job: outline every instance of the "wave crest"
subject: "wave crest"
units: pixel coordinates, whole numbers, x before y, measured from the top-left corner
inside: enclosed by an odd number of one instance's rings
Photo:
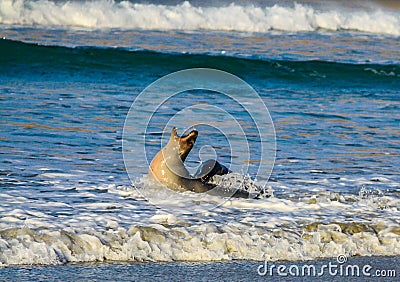
[[[35,1],[31,0],[0,0],[0,24],[6,25],[53,26],[95,28],[109,28],[159,30],[209,30],[255,32],[267,32],[271,30],[279,30],[292,32],[307,31],[316,31],[321,29],[333,31],[342,30],[353,30],[361,32],[396,35],[400,35],[400,17],[398,13],[390,11],[378,10],[371,12],[359,10],[355,11],[341,10],[318,11],[311,6],[296,4],[292,7],[285,7],[277,5],[270,7],[245,6],[233,4],[221,7],[196,7],[187,2],[174,6],[147,4],[135,4],[128,1],[117,2],[112,0],[105,0],[78,2],[71,1],[57,2],[42,0]]]
[[[236,227],[227,225],[220,227],[210,223],[192,227],[174,226],[165,226],[158,224],[153,224],[149,226],[133,226],[128,229],[120,228],[116,230],[101,231],[55,230],[51,231],[46,229],[37,230],[24,227],[20,228],[12,228],[0,231],[0,265],[40,264],[47,265],[74,262],[119,261],[155,261],[159,262],[188,261],[253,260],[259,261],[266,260],[270,261],[279,260],[304,260],[333,257],[339,254],[368,256],[373,255],[398,255],[400,244],[398,229],[382,227],[378,230],[374,227],[366,225],[353,223],[337,223],[323,224],[319,222],[305,226],[301,234],[288,230],[267,230],[249,226]]]

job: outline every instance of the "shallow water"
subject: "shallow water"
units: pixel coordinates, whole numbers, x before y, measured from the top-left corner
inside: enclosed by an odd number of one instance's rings
[[[30,22],[26,10],[23,17],[4,18],[5,9],[0,4],[0,54],[0,128],[0,264],[60,264],[70,262],[115,261],[153,261],[286,260],[313,259],[344,254],[349,256],[396,255],[400,254],[399,223],[399,173],[400,69],[398,29],[373,30],[357,28],[271,30],[236,29],[228,31],[217,23],[211,28],[170,28],[160,31],[150,27],[121,26],[111,20],[106,28],[62,21],[64,11],[52,10],[53,22]],[[124,165],[122,150],[123,127],[131,104],[143,89],[159,78],[175,71],[196,67],[220,69],[241,77],[257,91],[270,112],[276,134],[276,160],[269,184],[273,197],[257,200],[222,199],[188,193],[182,195],[149,186],[146,178],[148,162],[160,148],[164,128],[179,112],[192,106],[211,105],[226,110],[240,123],[248,138],[241,144],[235,122],[220,119],[217,113],[191,112],[193,118],[176,120],[180,133],[189,126],[195,126],[201,134],[186,163],[192,171],[209,152],[203,146],[212,145],[221,163],[241,168],[234,171],[236,180],[226,180],[229,184],[246,181],[245,173],[254,178],[260,163],[260,140],[248,115],[232,100],[215,92],[202,90],[188,91],[167,100],[154,115],[149,126],[146,122],[150,114],[145,109],[137,111],[128,131],[134,143],[146,138],[146,154],[141,146],[131,149],[136,163],[128,170],[136,188],[132,187]],[[382,18],[360,18],[361,26],[372,26]],[[198,123],[205,116],[211,120],[220,121],[218,128]],[[178,14],[196,12],[195,7],[174,6]],[[285,10],[302,17],[303,4],[296,8],[290,4]],[[326,20],[330,19],[317,4],[312,11]],[[100,11],[114,4],[110,11],[118,14],[116,4],[101,2]],[[396,21],[400,18],[397,10],[383,10]],[[45,14],[44,2],[39,1],[40,6],[29,9]],[[269,171],[256,176],[261,180],[268,179]],[[150,203],[142,194],[145,190],[152,194]],[[243,163],[248,144],[251,158]],[[237,140],[234,153],[227,143]],[[258,104],[249,101],[250,108],[258,109]],[[158,11],[167,8],[143,6]],[[344,11],[341,17],[351,15]]]
[[[92,281],[107,281],[111,280],[126,281],[166,281],[164,279],[184,281],[208,281],[212,280],[225,281],[280,281],[284,279],[288,281],[320,281],[321,277],[331,281],[377,281],[395,281],[399,271],[398,264],[398,258],[392,257],[359,257],[352,258],[345,264],[338,264],[335,260],[329,259],[310,262],[274,262],[269,265],[258,262],[245,261],[202,263],[187,262],[183,263],[118,263],[96,264],[70,264],[62,266],[17,266],[0,269],[1,279],[18,279],[18,281],[30,281],[33,276],[48,281],[75,281],[79,280]],[[277,266],[283,265],[287,268],[279,276],[275,268],[270,271],[272,265]],[[315,266],[315,273],[302,267],[311,265]],[[354,271],[347,266],[356,266]],[[333,268],[329,270],[329,262]],[[266,265],[267,271],[263,270]],[[291,266],[293,271],[289,272]],[[300,270],[297,274],[296,269]]]

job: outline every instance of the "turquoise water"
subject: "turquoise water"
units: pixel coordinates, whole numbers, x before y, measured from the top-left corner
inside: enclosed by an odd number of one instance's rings
[[[313,3],[274,5],[259,3],[267,15],[274,15],[274,23],[261,13],[262,28],[256,26],[259,10],[241,5],[227,6],[232,14],[246,12],[250,20],[240,25],[227,25],[231,19],[218,20],[227,11],[217,7],[198,10],[196,5],[152,6],[121,6],[117,3],[100,1],[96,7],[101,15],[108,11],[108,16],[83,15],[81,11],[90,11],[88,1],[62,8],[43,2],[26,2],[24,8],[13,6],[14,16],[4,1],[0,1],[0,127],[0,264],[61,264],[70,262],[117,261],[151,261],[290,260],[313,259],[344,254],[349,256],[396,255],[400,254],[399,223],[400,84],[399,11],[383,7],[375,13],[362,5],[356,13],[350,6],[327,11]],[[230,200],[214,209],[217,200],[212,197],[199,199],[196,194],[187,193],[180,203],[175,195],[163,190],[156,192],[168,209],[155,207],[133,187],[124,166],[122,143],[124,123],[132,102],[148,85],[165,75],[188,68],[212,68],[232,73],[252,85],[268,108],[276,133],[276,161],[268,182],[274,197],[257,200]],[[149,113],[138,110],[129,129],[135,141],[147,137],[146,152],[149,161],[159,149],[163,131],[170,129],[168,122],[182,110],[194,105],[211,105],[229,111],[235,119],[241,120],[247,140],[232,153],[228,143],[239,135],[233,123],[221,121],[220,129],[198,123],[199,117],[220,118],[203,112],[184,122],[199,129],[200,136],[186,164],[193,169],[201,161],[201,148],[208,145],[214,148],[220,161],[228,165],[243,166],[242,157],[248,145],[252,154],[245,171],[233,171],[240,182],[255,176],[260,163],[260,140],[248,114],[226,97],[210,91],[196,90],[186,92],[167,100],[153,116],[149,127],[146,123]],[[135,187],[146,190],[148,162],[138,162],[130,171]],[[174,13],[158,25],[142,26],[126,17],[134,12],[142,16],[162,15]],[[142,160],[144,153],[143,148],[137,148],[133,155]],[[295,23],[289,27],[285,21],[289,12]],[[194,20],[199,15],[209,15],[208,21]],[[266,171],[257,177],[269,179]],[[335,12],[340,22],[331,19]]]

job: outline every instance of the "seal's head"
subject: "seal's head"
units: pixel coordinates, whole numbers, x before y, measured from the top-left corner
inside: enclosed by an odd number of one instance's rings
[[[198,131],[197,130],[193,130],[189,133],[180,137],[179,137],[177,133],[177,129],[174,127],[172,130],[171,135],[171,139],[173,139],[176,144],[178,144],[179,147],[178,152],[179,150],[179,155],[182,161],[183,163],[190,152],[196,140],[198,135]]]

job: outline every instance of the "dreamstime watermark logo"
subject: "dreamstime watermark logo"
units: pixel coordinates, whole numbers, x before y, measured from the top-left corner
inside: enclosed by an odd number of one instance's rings
[[[296,277],[319,277],[323,276],[342,277],[396,277],[397,274],[395,269],[375,269],[372,265],[368,264],[361,265],[355,264],[347,264],[348,260],[346,256],[341,254],[336,257],[336,262],[330,262],[319,265],[315,263],[295,264],[279,264],[269,263],[266,261],[262,264],[258,266],[257,271],[258,275],[263,276],[268,276],[272,277],[276,276],[283,277],[289,276]]]
[[[190,140],[195,142],[191,156],[197,154],[197,165],[209,158],[221,161],[230,171],[240,173],[244,175],[249,174],[262,186],[266,185],[273,168],[276,153],[275,132],[272,120],[268,110],[263,100],[251,86],[241,79],[232,74],[214,69],[197,68],[175,72],[160,78],[143,90],[135,99],[127,115],[124,127],[122,140],[124,161],[126,170],[131,180],[135,184],[140,172],[146,171],[155,155],[170,142],[172,129],[176,127],[179,135],[190,132],[194,136],[198,130],[198,138]],[[173,160],[167,163],[168,169],[160,172],[163,176],[170,171],[179,178],[192,178],[193,172],[199,167],[185,163],[184,170]],[[162,200],[154,191],[143,195],[150,201],[158,205],[162,205]],[[141,194],[146,193],[145,189],[140,189]],[[165,160],[170,160],[169,156],[164,156]],[[200,200],[203,195],[199,194]]]

